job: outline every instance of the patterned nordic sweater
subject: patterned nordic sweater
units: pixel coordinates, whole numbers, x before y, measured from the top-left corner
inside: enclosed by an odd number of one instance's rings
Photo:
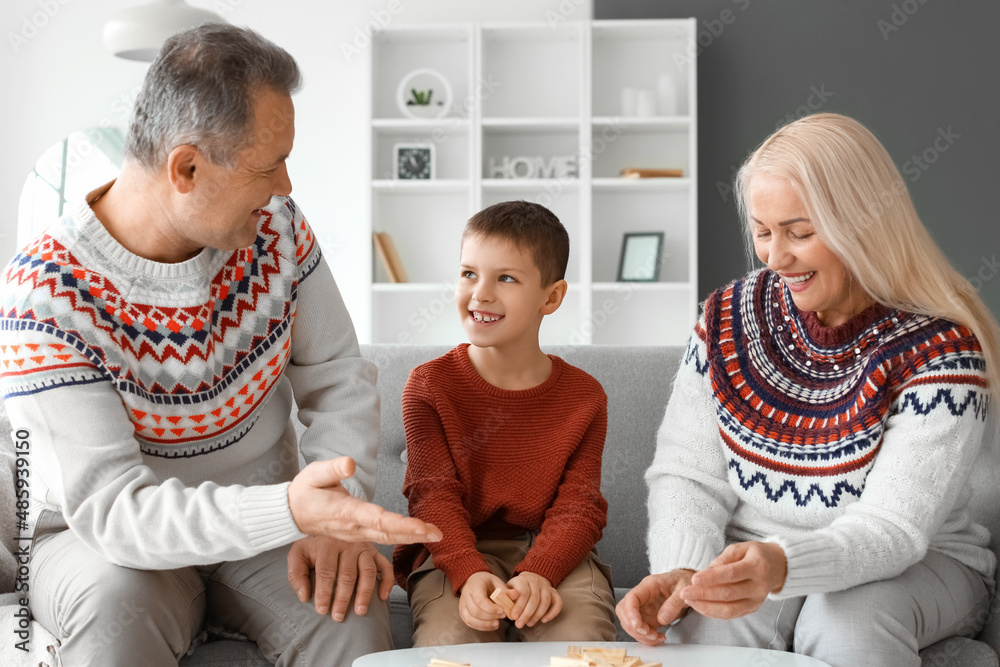
[[[432,554],[435,566],[446,574],[456,595],[472,573],[490,570],[476,546],[476,539],[505,539],[529,530],[539,535],[513,574],[528,571],[546,577],[555,588],[598,543],[606,522],[607,504],[600,491],[602,457],[607,425],[607,398],[600,384],[590,375],[555,356],[548,380],[527,390],[504,390],[490,384],[477,373],[467,355],[468,344],[462,344],[448,353],[413,370],[403,392],[402,405],[408,460],[403,492],[409,498],[409,513],[441,528],[444,538],[436,543],[397,546],[393,559],[397,582],[405,588],[407,576]]]
[[[358,462],[358,474],[345,484],[356,496],[372,496],[379,424],[374,366],[360,357],[352,324],[310,228],[291,200],[274,197],[261,218],[254,246],[236,251],[205,250],[185,263],[155,263],[130,253],[107,232],[86,202],[18,254],[3,273],[0,327],[0,385],[13,428],[30,430],[32,509],[56,511],[81,540],[112,563],[143,569],[161,569],[245,558],[301,538],[287,505],[287,485],[299,468],[295,431],[289,418],[293,395],[307,429],[300,446],[307,461],[351,454]],[[88,203],[104,192],[107,186],[90,194]]]
[[[687,348],[658,437],[656,456],[648,472],[650,525],[648,540],[652,572],[705,568],[729,541],[764,540],[782,545],[788,561],[787,580],[778,598],[833,591],[897,575],[923,558],[927,548],[945,553],[988,577],[996,568],[987,530],[968,519],[969,477],[983,435],[989,397],[980,346],[968,329],[939,319],[889,309],[876,304],[839,327],[824,328],[812,313],[798,311],[779,276],[763,269],[711,295]]]

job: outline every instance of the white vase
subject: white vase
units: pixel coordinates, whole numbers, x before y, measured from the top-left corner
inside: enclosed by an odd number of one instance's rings
[[[660,75],[658,82],[659,110],[661,116],[673,116],[678,115],[678,102],[677,83],[673,74],[665,73]]]

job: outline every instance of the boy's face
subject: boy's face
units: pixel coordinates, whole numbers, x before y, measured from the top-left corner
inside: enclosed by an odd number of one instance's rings
[[[459,281],[456,290],[456,302],[463,327],[470,342],[479,347],[509,347],[521,344],[538,347],[538,330],[542,317],[558,308],[563,292],[555,288],[564,280],[548,286],[542,286],[541,275],[530,253],[506,241],[471,234],[462,244]]]

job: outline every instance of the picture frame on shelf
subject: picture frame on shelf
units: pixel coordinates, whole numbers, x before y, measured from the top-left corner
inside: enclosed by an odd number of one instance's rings
[[[617,278],[618,282],[658,282],[661,264],[660,258],[664,239],[664,232],[638,232],[634,233],[624,233]]]
[[[395,144],[393,148],[395,178],[399,180],[431,180],[436,177],[435,160],[435,147],[433,143],[416,143],[409,142]]]
[[[419,68],[408,73],[401,79],[396,92],[397,106],[404,117],[419,119],[430,119],[443,118],[450,112],[453,101],[453,94],[451,85],[447,78],[437,70],[426,68]]]

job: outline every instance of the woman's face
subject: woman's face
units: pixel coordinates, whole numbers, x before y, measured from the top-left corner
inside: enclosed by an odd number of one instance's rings
[[[789,288],[796,307],[804,311],[813,311],[824,326],[831,327],[844,323],[874,302],[854,281],[845,266],[818,236],[804,204],[786,178],[757,173],[752,175],[748,188],[751,230],[757,257],[782,278]]]

